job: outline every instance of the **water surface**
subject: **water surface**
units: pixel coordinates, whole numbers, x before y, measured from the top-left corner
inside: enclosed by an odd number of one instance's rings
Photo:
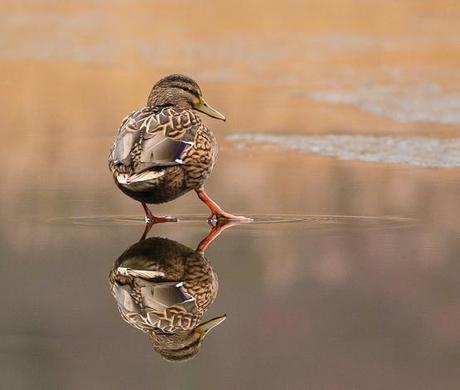
[[[0,87],[2,182],[0,189],[0,286],[0,375],[5,389],[256,389],[449,389],[458,388],[460,349],[460,222],[459,117],[460,78],[458,48],[460,9],[456,1],[318,1],[194,3],[183,1],[153,2],[80,2],[73,4],[45,0],[37,2],[6,1],[0,12],[0,65],[3,77]],[[214,129],[220,145],[220,157],[206,190],[230,212],[255,217],[255,223],[233,226],[222,233],[204,252],[220,283],[216,296],[199,321],[227,314],[226,320],[209,333],[195,358],[183,363],[169,363],[153,350],[150,338],[121,319],[108,279],[117,259],[140,239],[144,228],[141,207],[116,189],[105,161],[117,127],[125,114],[143,105],[151,86],[160,76],[179,71],[198,79],[208,102],[227,115],[227,123],[203,119]],[[181,222],[154,226],[148,236],[171,240],[194,251],[209,231],[205,208],[193,193],[153,209],[156,213],[180,216]]]

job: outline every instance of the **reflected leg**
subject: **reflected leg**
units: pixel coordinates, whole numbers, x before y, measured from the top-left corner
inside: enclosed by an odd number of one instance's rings
[[[214,227],[213,225],[211,229],[206,237],[201,240],[197,247],[197,251],[203,254],[204,252],[215,239],[226,229],[243,223],[239,221],[232,221],[226,220],[218,222]]]

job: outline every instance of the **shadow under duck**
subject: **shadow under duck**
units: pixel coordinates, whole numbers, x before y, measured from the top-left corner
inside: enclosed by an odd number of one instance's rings
[[[213,227],[209,234],[201,241],[196,250],[166,238],[155,237],[144,239],[145,233],[139,242],[127,249],[115,262],[109,276],[109,281],[112,294],[116,300],[119,311],[123,319],[132,326],[148,334],[154,349],[166,359],[172,361],[183,361],[192,358],[199,352],[204,338],[210,330],[226,319],[225,315],[200,323],[202,316],[215,299],[218,291],[218,283],[217,276],[208,260],[204,256],[204,252],[213,240],[225,229],[234,224],[230,223]]]
[[[222,114],[207,104],[197,83],[189,77],[173,74],[162,79],[153,86],[147,101],[147,106],[128,115],[122,122],[109,156],[109,166],[117,186],[125,194],[142,203],[145,213],[146,223],[176,221],[177,218],[154,216],[146,204],[158,204],[173,200],[191,190],[195,190],[198,196],[209,208],[211,212],[209,219],[220,219],[245,220],[246,218],[233,215],[224,211],[207,194],[204,189],[204,184],[215,164],[218,152],[217,143],[212,131],[205,126],[195,111],[199,111],[217,119],[226,120]]]

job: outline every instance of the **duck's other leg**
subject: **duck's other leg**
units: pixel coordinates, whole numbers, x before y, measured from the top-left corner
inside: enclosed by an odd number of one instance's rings
[[[141,202],[143,208],[145,213],[145,223],[147,224],[151,224],[169,222],[176,222],[179,220],[175,217],[167,216],[156,216],[152,214],[152,213],[146,204],[147,203]]]
[[[211,216],[207,220],[211,222],[216,219],[217,220],[223,219],[228,220],[233,220],[243,222],[251,222],[253,219],[242,216],[237,216],[224,211],[219,205],[210,198],[204,190],[204,186],[196,190],[196,192],[201,201],[202,201],[207,205],[211,212]]]

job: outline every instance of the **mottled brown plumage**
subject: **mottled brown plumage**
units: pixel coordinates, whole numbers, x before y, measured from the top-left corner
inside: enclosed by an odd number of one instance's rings
[[[225,120],[224,116],[207,104],[204,100],[198,84],[188,77],[180,75],[169,75],[154,85],[149,96],[146,107],[132,113],[123,120],[109,156],[109,166],[116,184],[124,193],[143,204],[146,215],[146,222],[163,222],[169,219],[153,216],[145,203],[156,204],[171,201],[191,190],[195,190],[201,200],[207,204],[211,211],[211,218],[218,218],[236,219],[241,218],[225,212],[204,193],[204,183],[211,173],[217,158],[217,143],[212,131],[205,126],[195,111],[200,111],[214,118]]]
[[[164,108],[157,112],[147,108],[130,115],[121,127],[109,161],[109,166],[114,175],[116,184],[124,193],[141,202],[148,203],[162,203],[175,199],[191,189],[199,189],[210,174],[217,157],[217,144],[212,132],[205,127],[196,113],[190,110],[183,110],[174,108]]]
[[[207,237],[196,251],[170,239],[156,237],[143,240],[131,246],[117,259],[110,273],[109,278],[112,293],[117,302],[118,308],[124,320],[136,328],[148,333],[154,349],[167,359],[175,361],[187,360],[197,353],[207,332],[225,319],[225,315],[200,324],[201,318],[216,296],[218,288],[217,276],[203,253],[210,241]],[[211,240],[217,235],[213,233]]]

